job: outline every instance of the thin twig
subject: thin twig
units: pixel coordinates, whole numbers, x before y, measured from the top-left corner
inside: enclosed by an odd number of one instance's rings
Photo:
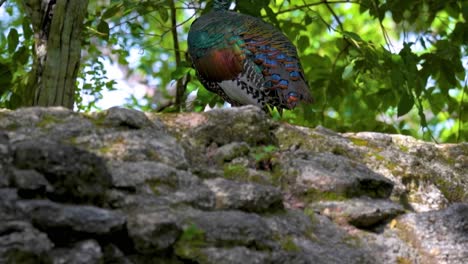
[[[312,3],[298,6],[296,6],[292,8],[287,9],[276,12],[276,15],[284,13],[286,13],[298,10],[305,8],[309,8],[308,7],[320,5],[324,3],[323,1],[319,1],[319,2]],[[350,3],[359,4],[359,2],[357,1],[342,0],[339,0],[335,1],[326,1],[331,4],[340,3]]]
[[[337,55],[332,65],[332,70],[334,71],[339,58],[340,58],[343,53],[344,55],[344,53],[352,44],[345,38],[344,38],[347,44],[344,48],[340,50],[340,51]]]
[[[327,0],[323,0],[323,2],[326,6],[327,8],[330,12],[338,24],[339,26],[341,31],[343,32],[344,30],[343,25],[341,21],[334,11],[331,7],[328,1]]]
[[[386,44],[389,50],[391,50],[393,48],[393,44],[391,42],[390,37],[389,37],[387,32],[380,18],[378,18],[379,22],[379,26],[381,30]],[[375,2],[371,2],[371,3],[373,6],[373,8],[378,9],[378,7],[376,3]]]

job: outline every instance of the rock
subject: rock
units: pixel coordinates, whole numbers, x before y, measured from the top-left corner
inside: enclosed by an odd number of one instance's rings
[[[46,200],[22,200],[15,203],[18,209],[37,226],[43,230],[50,231],[48,234],[51,239],[59,243],[65,243],[90,234],[101,235],[106,235],[122,230],[126,221],[125,216],[118,212],[93,206],[81,205],[65,205]]]
[[[206,245],[219,246],[237,245],[241,246],[254,247],[261,250],[273,249],[280,246],[273,240],[273,234],[266,224],[265,220],[256,214],[250,213],[246,213],[239,211],[214,211],[212,212],[199,212],[189,216],[185,211],[180,217],[184,219],[184,234],[200,234],[200,238]],[[181,239],[176,247],[183,248],[187,246],[191,247],[193,244],[185,242],[194,242]]]
[[[322,214],[332,218],[337,222],[345,222],[360,228],[371,228],[377,224],[390,220],[400,214],[404,213],[404,207],[388,200],[372,199],[365,197],[360,198],[355,198],[343,201],[321,201],[310,205],[311,208],[318,211]]]
[[[151,161],[140,161],[136,162],[110,162],[109,167],[112,177],[112,183],[113,187],[136,190],[137,186],[145,184],[148,181],[157,181],[161,179],[166,179],[166,181],[175,180],[177,169],[165,164],[159,162]]]
[[[0,263],[158,263],[167,264],[190,263],[383,263],[462,263],[466,259],[468,183],[466,176],[468,144],[433,144],[406,136],[377,133],[338,133],[322,127],[309,128],[273,121],[259,109],[248,106],[200,113],[146,113],[120,108],[90,114],[76,113],[64,108],[49,108],[39,107],[0,111]]]
[[[277,235],[282,251],[276,251],[272,256],[273,263],[373,263],[377,263],[369,248],[362,245],[361,238],[348,233],[330,221],[327,217],[313,213],[313,211],[306,209],[307,215],[301,211],[293,209],[281,214],[274,214],[267,217],[266,222],[268,227]]]
[[[240,183],[220,178],[214,179],[204,180],[204,182],[216,196],[216,209],[239,209],[251,212],[260,212],[268,210],[273,210],[282,208],[282,195],[280,190],[272,186],[269,186],[252,183]]]
[[[0,130],[0,163],[4,163],[9,162],[7,161],[11,159],[11,150],[10,146],[9,137],[7,133],[3,131]]]
[[[102,263],[103,258],[103,254],[100,245],[94,240],[87,240],[76,243],[72,248],[59,248],[52,250],[49,256],[53,264],[98,264]]]
[[[190,174],[188,174],[184,171],[178,170],[173,167],[160,162],[148,161],[139,161],[135,162],[114,162],[110,164],[113,186],[120,188],[129,188],[136,189],[137,186],[146,184],[147,183],[162,183],[173,185],[176,189],[185,187],[189,187],[194,184],[200,184],[201,182],[198,178]]]
[[[150,161],[162,162],[178,169],[186,169],[188,165],[184,150],[176,141],[177,140],[162,130],[153,129],[149,127],[143,129],[121,130],[101,128],[101,130],[96,133],[81,136],[74,138],[74,144],[84,147],[95,154],[108,160],[129,162]]]
[[[468,184],[466,180],[466,172],[458,161],[464,161],[463,157],[468,157],[468,144],[435,144],[415,139],[409,136],[399,135],[390,135],[368,132],[344,134],[359,147],[354,147],[361,153],[359,161],[366,164],[370,168],[390,179],[396,184],[396,199],[406,199],[413,210],[420,212],[445,208],[451,202],[468,202]],[[387,138],[387,143],[382,144],[382,137]]]
[[[244,142],[233,142],[220,147],[215,150],[213,154],[211,154],[213,157],[221,163],[227,161],[231,161],[236,158],[244,155],[248,154],[249,150],[249,145]]]
[[[412,213],[401,216],[396,219],[395,227],[398,231],[400,236],[416,249],[421,257],[423,263],[441,263],[460,264],[465,263],[468,258],[468,204],[455,204],[445,209],[436,211],[421,213]]]
[[[23,170],[15,169],[13,172],[12,182],[12,186],[18,189],[18,192],[21,197],[25,198],[44,197],[47,192],[52,194],[53,188],[43,175],[34,170]]]
[[[260,108],[253,106],[245,106],[229,109],[217,109],[205,113],[206,121],[191,129],[188,136],[199,142],[197,144],[208,146],[212,142],[222,146],[234,142],[245,142],[250,145],[267,144],[274,144],[276,140],[270,131],[275,125],[265,114]]]
[[[23,221],[6,221],[2,220],[0,223],[0,263],[35,263],[40,262],[41,257],[52,249],[54,245],[49,239],[46,234],[41,232],[35,228],[30,223]]]
[[[58,141],[60,141],[76,137],[82,134],[88,133],[94,129],[93,123],[88,119],[83,117],[79,114],[74,112],[69,109],[62,107],[31,107],[27,108],[23,108],[13,111],[6,112],[0,125],[0,129],[4,128],[8,131],[14,131],[14,133],[10,132],[8,133],[12,142],[15,142],[30,139],[38,139],[49,138]]]
[[[108,192],[108,202],[110,207],[114,209],[118,209],[123,211],[127,211],[132,210],[136,208],[141,208],[150,209],[155,207],[159,208],[162,206],[168,206],[173,202],[166,198],[168,197],[157,197],[151,193],[137,194],[133,194],[128,192],[124,190],[112,190]]]
[[[356,153],[348,146],[349,140],[341,134],[323,127],[319,126],[314,129],[287,124],[283,124],[272,131],[278,140],[278,147],[283,151],[289,151],[300,150],[304,152],[330,152],[337,155],[346,154],[347,157],[349,153]]]
[[[199,208],[213,208],[215,202],[214,195],[202,182],[199,178],[185,171],[178,170],[162,163],[145,161],[139,162],[118,162],[111,163],[110,169],[111,171],[113,184],[115,187],[134,190],[139,189],[148,192],[157,196],[162,196],[166,197],[166,201],[171,204],[186,203]]]
[[[135,245],[137,251],[144,254],[156,253],[167,249],[173,245],[181,232],[181,228],[176,215],[167,210],[164,211],[160,210],[159,211],[146,213],[147,212],[139,213],[135,213],[129,216],[127,227],[129,235]]]
[[[356,234],[361,238],[361,242],[371,249],[371,253],[377,261],[374,263],[383,263],[387,264],[400,263],[422,263],[421,258],[416,250],[412,246],[407,244],[401,237],[399,237],[396,230],[392,228],[388,228],[388,226],[393,226],[390,224],[380,232],[364,232]]]
[[[112,244],[107,244],[103,249],[103,256],[104,258],[103,263],[124,264],[131,264],[135,263],[131,261],[116,245]],[[140,262],[135,262],[138,263]]]
[[[10,183],[10,175],[9,170],[10,170],[7,166],[3,165],[0,162],[0,188],[4,188],[9,187]]]
[[[22,219],[22,215],[18,211],[16,207],[16,201],[19,199],[18,194],[16,189],[10,188],[0,188],[0,218],[2,221],[15,220]]]
[[[269,263],[270,258],[268,253],[251,250],[245,247],[222,248],[209,247],[201,249],[198,253],[200,255],[195,257],[199,263],[214,264],[222,263],[227,264],[258,264]]]
[[[104,199],[103,195],[105,190],[110,184],[111,179],[103,160],[92,153],[77,148],[73,146],[63,144],[53,141],[44,139],[42,140],[26,140],[14,144],[14,164],[17,168],[24,169],[33,169],[44,175],[48,181],[53,187],[52,199],[59,201],[88,202],[93,201],[98,202]]]
[[[169,195],[166,196],[173,205],[180,204],[187,204],[192,206],[196,208],[203,209],[207,210],[215,208],[215,196],[213,192],[205,185],[201,184],[200,185],[196,185],[192,185],[189,187],[185,187],[178,190]]]
[[[411,191],[405,197],[408,201],[407,207],[414,211],[421,212],[425,212],[433,210],[437,210],[441,208],[445,208],[449,204],[448,200],[444,195],[440,189],[434,184],[428,181],[418,181],[414,182],[409,178],[407,183],[405,179],[405,184]]]
[[[9,186],[10,170],[10,164],[12,159],[11,154],[11,149],[8,135],[4,132],[0,130],[0,188],[7,187]]]
[[[186,263],[176,257],[167,257],[156,255],[141,255],[133,254],[135,255],[130,255],[128,259],[129,259],[130,263],[143,264],[150,264],[154,263],[161,264],[182,264]]]
[[[301,236],[308,237],[313,230],[313,225],[310,218],[316,217],[314,215],[310,216],[299,210],[294,210],[288,209],[283,212],[279,212],[271,214],[264,218],[265,221],[270,230],[277,234],[282,238],[286,238],[290,236]]]
[[[100,124],[105,126],[116,127],[122,126],[127,127],[133,129],[139,129],[147,127],[152,127],[153,123],[149,120],[143,112],[132,109],[130,109],[119,107],[112,107],[98,114],[97,115],[96,119],[100,120]],[[158,128],[163,128],[160,124]]]
[[[248,151],[242,144],[245,143],[252,147],[262,145],[276,145],[276,139],[270,130],[278,124],[267,118],[262,110],[257,107],[251,106],[246,106],[233,109],[219,109],[206,112],[197,117],[191,114],[192,121],[189,126],[182,126],[182,132],[176,129],[176,133],[180,135],[181,140],[181,144],[185,149],[192,171],[199,175],[206,175],[210,171],[206,169],[214,164],[221,164],[222,160],[237,157]],[[187,120],[184,118],[176,118],[176,120],[171,120],[167,123],[169,131],[175,131],[169,126],[174,123],[178,124],[180,119]],[[228,156],[222,157],[223,153]]]
[[[307,262],[304,263],[354,263],[358,264],[363,263],[378,263],[372,253],[372,249],[363,245],[360,238],[341,229],[327,218],[327,217],[315,214],[311,214],[313,224],[308,233],[310,237],[308,239],[304,239],[304,237],[297,237],[291,241],[306,255]]]
[[[290,163],[282,169],[289,175],[295,177],[295,182],[292,188],[297,194],[309,196],[309,200],[321,199],[322,197],[329,198],[340,198],[355,197],[365,195],[374,198],[388,198],[392,191],[393,183],[381,175],[374,172],[365,166],[341,156],[325,153],[305,153],[298,157],[290,156]]]

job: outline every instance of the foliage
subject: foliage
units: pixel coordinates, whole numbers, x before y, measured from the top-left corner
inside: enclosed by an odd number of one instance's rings
[[[20,100],[17,91],[26,85],[27,81],[27,73],[31,68],[31,60],[32,34],[32,30],[28,20],[23,15],[14,5],[7,5],[4,9],[5,14],[15,19],[5,21],[1,18],[0,22],[0,31],[5,33],[0,34],[0,107],[14,108]]]
[[[426,140],[436,140],[444,142],[468,141],[467,49],[468,45],[468,1],[448,0],[364,0],[354,1],[332,0],[237,0],[235,7],[239,12],[261,17],[283,31],[298,48],[306,76],[311,87],[315,102],[284,113],[280,118],[291,123],[309,126],[321,125],[339,131],[374,131],[407,134]],[[79,111],[95,110],[104,90],[115,89],[115,82],[107,77],[105,61],[118,64],[126,76],[146,85],[155,94],[148,94],[143,101],[131,97],[127,105],[145,110],[164,111],[203,111],[207,105],[214,106],[223,102],[219,97],[206,91],[197,79],[186,55],[186,37],[191,22],[210,8],[211,0],[189,1],[154,0],[137,1],[91,0],[86,25],[86,33],[83,37],[84,47],[76,104]],[[15,107],[16,91],[22,86],[31,61],[32,32],[28,21],[17,8],[19,0],[11,0],[2,7],[10,19],[0,22],[0,98],[1,107]],[[179,97],[197,92],[197,98],[186,105],[175,104],[176,93],[170,89],[176,87],[179,91]],[[90,103],[81,100],[85,92],[94,98]],[[179,82],[170,85],[174,79]]]

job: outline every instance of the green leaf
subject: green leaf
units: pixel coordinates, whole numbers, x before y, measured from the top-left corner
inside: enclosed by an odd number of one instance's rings
[[[280,24],[277,18],[277,16],[275,12],[274,12],[267,4],[264,8],[270,21],[277,27],[279,27],[279,23]]]
[[[123,4],[124,3],[118,3],[105,10],[101,17],[101,20],[104,20],[113,17],[119,12],[122,10]]]
[[[33,34],[33,30],[32,32],[31,26],[28,20],[27,19],[23,19],[22,24],[23,34],[25,39],[27,40],[31,39],[31,38]]]
[[[24,47],[26,46],[21,46],[14,54],[12,58],[14,62],[18,63],[21,65],[26,65],[28,62],[30,54],[28,48]]]
[[[11,71],[10,67],[8,64],[0,63],[0,95],[2,94],[10,87],[12,79],[13,79],[13,75]]]
[[[309,47],[310,47],[309,37],[303,35],[301,36],[300,36],[297,42],[299,50],[304,51]]]
[[[11,28],[8,35],[8,51],[9,53],[13,53],[16,49],[19,43],[19,35],[16,29],[15,28]]]
[[[312,24],[313,20],[313,18],[307,14],[306,13],[304,20],[305,25],[309,25]]]
[[[440,94],[437,94],[430,96],[429,100],[431,109],[433,113],[434,114],[436,115],[441,112],[444,108],[447,102],[444,97]]]
[[[359,5],[359,11],[361,14],[367,11],[371,7],[373,3],[369,0],[361,0],[360,4]]]
[[[462,4],[462,14],[465,21],[468,21],[468,2],[466,1],[465,0]]]
[[[260,17],[261,15],[261,9],[267,7],[270,1],[268,0],[247,0],[245,1],[236,1],[236,8],[242,13],[251,15],[256,17]]]
[[[398,110],[397,115],[399,117],[408,113],[412,108],[414,104],[414,100],[411,94],[405,93],[400,99],[398,106]]]
[[[97,27],[98,32],[101,33],[101,37],[104,39],[108,40],[109,36],[110,29],[108,23],[106,21],[102,20],[101,20]]]
[[[167,22],[169,19],[169,13],[168,9],[164,8],[160,8],[159,7],[158,12],[160,16],[163,21],[163,22]]]
[[[359,48],[362,46],[360,45],[363,41],[362,38],[357,34],[353,32],[344,31],[343,34],[342,32],[343,37],[347,38],[355,47]]]
[[[181,78],[191,70],[191,68],[189,67],[177,67],[171,74],[171,78],[175,80],[177,80]]]
[[[353,60],[352,62],[345,67],[342,74],[342,79],[345,80],[349,79],[353,74],[354,67],[355,65]]]

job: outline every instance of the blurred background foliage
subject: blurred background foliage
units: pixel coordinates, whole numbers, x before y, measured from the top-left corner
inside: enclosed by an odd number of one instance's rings
[[[311,105],[305,105],[274,117],[297,125],[312,126],[321,125],[340,132],[371,131],[406,134],[425,140],[441,142],[463,142],[468,140],[467,50],[468,46],[468,0],[353,0],[236,0],[231,7],[238,11],[262,18],[282,30],[297,47],[315,102]],[[119,1],[109,0],[90,0],[83,43],[82,61],[75,101],[77,111],[99,110],[101,102],[109,91],[119,89],[109,71],[119,71],[125,81],[124,86],[144,89],[141,96],[130,94],[125,101],[124,106],[147,111],[177,112],[182,111],[203,111],[208,107],[223,106],[220,97],[206,91],[197,79],[187,56],[187,32],[193,20],[211,8],[211,0],[180,1],[176,0]],[[25,75],[31,69],[32,33],[29,22],[20,7],[18,0],[2,2],[3,17],[0,21],[0,66],[0,107],[15,108],[18,88],[25,84]]]

